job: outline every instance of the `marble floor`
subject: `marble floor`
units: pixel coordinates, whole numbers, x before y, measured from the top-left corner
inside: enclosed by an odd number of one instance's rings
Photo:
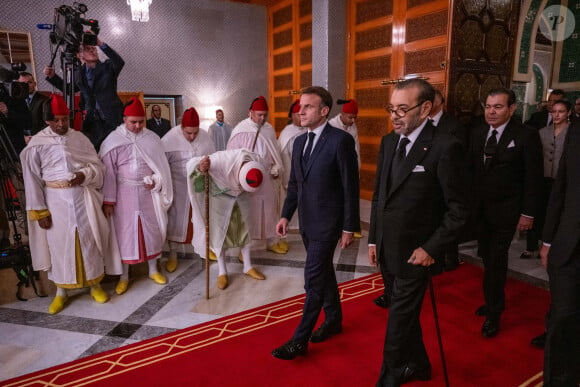
[[[96,305],[86,289],[73,292],[64,310],[56,315],[48,315],[47,310],[52,298],[31,297],[28,301],[13,301],[0,304],[0,381],[129,344],[303,293],[304,248],[297,232],[292,232],[288,237],[290,252],[284,256],[265,251],[264,243],[254,242],[252,249],[252,261],[267,277],[265,281],[254,280],[242,273],[242,264],[238,261],[236,252],[232,251],[227,262],[230,286],[222,291],[216,288],[217,264],[210,264],[209,299],[206,299],[206,278],[204,261],[190,251],[185,251],[180,256],[180,264],[177,271],[168,275],[168,285],[161,286],[148,279],[145,266],[132,270],[129,290],[122,296],[114,294],[115,281],[111,277],[103,286],[111,296],[109,302]],[[363,237],[344,250],[337,249],[334,259],[338,281],[342,282],[361,277],[377,271],[367,263],[367,236],[370,202],[362,200],[361,207]],[[547,276],[538,259],[522,260],[519,256],[524,245],[522,240],[515,238],[510,251],[510,275],[542,287],[546,286]],[[476,243],[471,242],[460,245],[460,253],[465,264],[482,265],[476,254]],[[1,270],[0,279],[15,274],[8,270]],[[54,294],[54,288],[47,288],[45,292]]]

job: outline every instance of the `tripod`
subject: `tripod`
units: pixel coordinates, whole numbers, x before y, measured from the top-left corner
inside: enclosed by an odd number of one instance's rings
[[[35,294],[40,297],[47,297],[39,293],[35,282],[39,280],[39,274],[33,270],[29,246],[22,241],[21,228],[26,232],[26,219],[23,176],[21,165],[18,161],[18,156],[5,129],[4,124],[0,121],[0,205],[0,216],[2,220],[0,224],[0,232],[2,236],[0,243],[0,269],[12,268],[15,272],[18,279],[16,297],[22,301],[27,301],[21,295],[22,286],[27,287],[32,286]],[[9,239],[11,225],[14,244],[12,246]],[[16,197],[13,196],[16,191]]]

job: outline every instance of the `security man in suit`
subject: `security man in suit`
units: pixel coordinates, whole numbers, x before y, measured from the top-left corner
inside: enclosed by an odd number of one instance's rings
[[[500,317],[505,307],[505,285],[507,273],[508,253],[515,231],[532,229],[534,218],[539,207],[539,190],[543,177],[543,157],[540,139],[537,131],[511,118],[516,109],[516,97],[512,90],[504,88],[489,90],[486,99],[484,109],[486,123],[473,128],[468,151],[468,166],[472,181],[473,210],[477,220],[478,253],[484,263],[483,291],[485,304],[476,310],[477,315],[486,317],[481,332],[484,337],[493,337],[498,334],[500,327]]]
[[[296,210],[298,210],[300,232],[307,254],[304,272],[306,297],[301,320],[291,339],[283,345],[272,352],[273,356],[280,359],[289,360],[306,353],[309,339],[312,343],[318,343],[342,332],[342,314],[336,276],[333,265],[333,257],[337,241],[343,249],[352,244],[354,232],[360,231],[359,202],[359,184],[358,165],[354,139],[349,133],[328,124],[327,119],[333,102],[330,93],[322,87],[314,86],[303,89],[300,101],[300,113],[301,126],[309,130],[296,138],[293,147],[291,168],[287,194],[282,211],[281,218],[276,226],[277,235],[283,236],[287,234],[288,224]],[[312,333],[321,310],[324,309],[325,319],[322,325]]]
[[[25,136],[29,137],[34,135],[47,126],[43,116],[43,104],[50,98],[36,91],[36,82],[32,74],[27,72],[21,72],[18,82],[28,83],[29,95],[25,100],[31,116],[31,124],[30,128],[25,129]]]
[[[551,297],[550,313],[547,322],[547,337],[544,355],[544,387],[561,386],[578,386],[580,382],[580,225],[580,186],[578,182],[580,178],[580,122],[576,122],[568,132],[556,179],[553,185],[548,205],[543,233],[543,245],[540,252],[541,259],[548,272]]]
[[[383,137],[379,151],[375,186],[372,201],[369,235],[369,262],[394,275],[390,309],[384,346],[382,368],[377,386],[397,386],[415,379],[431,380],[431,365],[424,346],[419,318],[423,299],[430,275],[441,272],[446,246],[455,239],[467,219],[466,179],[463,146],[450,134],[435,128],[428,120],[434,97],[434,89],[427,81],[416,78],[406,80],[396,85],[387,108],[393,123],[393,132]]]

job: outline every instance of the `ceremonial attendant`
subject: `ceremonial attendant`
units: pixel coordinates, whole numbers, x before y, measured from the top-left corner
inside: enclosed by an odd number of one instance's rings
[[[215,152],[215,148],[211,139],[207,132],[199,129],[199,117],[196,109],[192,107],[184,112],[180,125],[173,128],[163,137],[162,141],[170,167],[174,198],[173,203],[169,209],[168,214],[167,239],[170,250],[170,254],[166,267],[167,272],[174,272],[178,266],[177,249],[180,244],[191,243],[193,231],[203,233],[203,228],[194,230],[191,220],[191,210],[187,190],[187,179],[186,164],[191,158],[210,154]]]
[[[119,126],[103,141],[99,154],[105,166],[105,179],[103,188],[104,198],[103,211],[107,217],[112,217],[123,263],[123,272],[115,290],[117,294],[125,294],[129,283],[129,265],[148,261],[149,276],[155,283],[164,284],[168,281],[165,276],[157,271],[157,261],[161,255],[162,247],[166,237],[167,223],[167,212],[172,202],[173,194],[170,169],[161,140],[156,134],[145,128],[145,112],[142,104],[138,98],[132,98],[124,108],[123,124]]]
[[[230,248],[240,247],[243,260],[243,272],[252,278],[258,280],[264,280],[265,276],[252,266],[250,253],[251,233],[249,228],[253,214],[251,210],[251,196],[255,194],[265,179],[265,174],[259,156],[244,149],[237,149],[217,152],[209,156],[199,157],[194,158],[187,163],[188,190],[192,207],[192,219],[197,231],[194,232],[192,244],[195,250],[202,258],[206,258],[206,234],[198,230],[204,230],[207,223],[205,216],[205,196],[207,190],[205,184],[205,173],[209,173],[209,183],[210,203],[209,218],[210,250],[217,256],[218,266],[218,273],[217,288],[224,290],[229,284],[225,260],[225,249]]]
[[[278,207],[278,191],[281,187],[279,178],[283,173],[283,165],[280,148],[273,127],[266,121],[269,109],[265,98],[261,96],[252,101],[249,111],[249,117],[238,124],[234,129],[226,149],[246,149],[259,155],[260,160],[266,173],[261,187],[252,196],[252,224],[250,228],[253,239],[266,241],[267,250],[280,254],[286,254],[288,250],[287,244],[280,244],[275,232],[275,226],[279,216]]]
[[[57,286],[57,293],[48,310],[50,314],[59,313],[67,302],[67,289],[90,287],[90,294],[97,303],[108,302],[108,294],[99,286],[104,274],[120,274],[121,266],[115,239],[110,237],[110,230],[101,209],[102,202],[103,166],[88,138],[79,132],[69,129],[69,111],[62,96],[53,95],[45,105],[45,119],[48,126],[33,136],[21,154],[29,225],[29,239],[34,269],[48,271],[48,277]]]

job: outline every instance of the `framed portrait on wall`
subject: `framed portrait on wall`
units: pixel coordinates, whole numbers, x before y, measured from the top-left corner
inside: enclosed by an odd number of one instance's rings
[[[147,119],[153,118],[153,111],[152,111],[154,107],[159,107],[161,112],[161,117],[170,121],[172,127],[176,126],[175,107],[175,99],[170,97],[150,97],[144,96],[144,105]]]

